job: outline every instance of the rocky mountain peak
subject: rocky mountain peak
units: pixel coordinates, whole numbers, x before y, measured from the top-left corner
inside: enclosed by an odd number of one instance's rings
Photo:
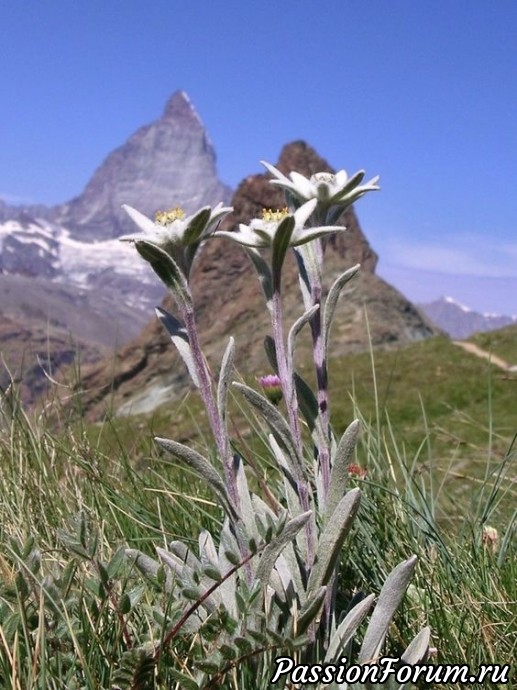
[[[204,205],[214,205],[220,201],[229,202],[230,190],[218,180],[214,148],[200,119],[185,92],[177,91],[168,100],[162,117],[148,125],[141,127],[121,146],[113,151],[97,169],[81,195],[54,210],[54,220],[72,231],[73,235],[83,240],[95,241],[113,238],[135,231],[134,225],[121,208],[122,204],[130,204],[151,218],[158,209],[179,205],[189,213]]]
[[[284,146],[280,154],[277,167],[280,171],[287,175],[292,171],[296,171],[303,175],[309,177],[317,172],[335,172],[331,167],[326,160],[321,157],[309,144],[302,140],[297,140]]]
[[[171,95],[167,102],[163,113],[162,120],[170,120],[176,123],[187,123],[191,126],[198,126],[203,127],[202,121],[188,96],[185,91],[179,90]]]

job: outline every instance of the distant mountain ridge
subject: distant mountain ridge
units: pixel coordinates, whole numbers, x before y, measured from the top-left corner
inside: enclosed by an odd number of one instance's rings
[[[467,307],[450,297],[441,297],[431,302],[417,305],[433,323],[453,338],[458,339],[465,339],[477,332],[484,332],[494,330],[517,323],[517,316],[483,314]]]
[[[124,307],[148,314],[150,308],[160,301],[163,293],[145,264],[136,257],[130,246],[116,241],[119,235],[135,231],[134,224],[120,206],[125,202],[152,217],[157,210],[179,205],[187,212],[192,212],[201,206],[230,201],[231,190],[218,179],[215,161],[215,152],[202,122],[185,92],[177,90],[168,101],[162,116],[156,121],[137,130],[124,144],[113,151],[95,172],[81,195],[67,203],[53,207],[36,206],[16,207],[0,202],[0,279],[5,275],[44,278],[61,284],[62,290],[68,285],[85,290],[104,289]]]
[[[53,360],[58,364],[70,360],[70,331],[79,339],[86,337],[84,349],[91,348],[91,358],[99,357],[104,348],[122,344],[134,337],[148,319],[153,307],[162,301],[164,290],[145,263],[136,256],[132,247],[115,239],[123,233],[135,231],[134,225],[120,207],[122,203],[130,204],[152,217],[157,210],[179,205],[189,213],[199,207],[229,201],[231,190],[218,179],[214,149],[199,117],[185,92],[177,90],[168,101],[161,117],[136,131],[124,144],[113,151],[95,172],[82,194],[67,203],[52,207],[41,205],[14,206],[0,200],[0,323],[5,326],[0,332],[0,353],[10,352],[8,365],[16,374],[20,360],[10,345],[17,337],[21,348],[26,348],[32,332],[36,342],[43,342],[45,332],[49,333],[48,348],[56,350]]]
[[[111,358],[91,367],[86,377],[86,386],[95,388],[93,399],[87,395],[86,406],[95,414],[101,410],[106,390],[113,389],[118,411],[154,408],[164,396],[176,394],[186,382],[184,368],[175,361],[168,339],[153,317],[152,307],[161,303],[165,290],[131,246],[118,241],[116,236],[136,229],[119,207],[126,202],[151,217],[156,210],[181,205],[188,213],[200,206],[229,201],[229,190],[217,177],[214,148],[188,96],[182,91],[172,94],[160,119],[137,130],[123,145],[114,150],[96,170],[81,196],[54,208],[0,206],[0,313],[15,324],[5,332],[5,343],[27,322],[33,328],[49,325],[63,335],[69,327],[105,348],[110,330],[118,335],[117,344],[129,343],[116,358],[120,366],[113,382],[114,365]],[[367,310],[372,343],[377,346],[397,345],[428,337],[436,331],[407,299],[375,275],[377,257],[367,241],[351,207],[341,220],[349,229],[328,241],[328,277],[335,277],[353,263],[362,263],[361,275],[343,290],[335,333],[337,350],[353,352],[369,347],[365,316]],[[240,343],[238,362],[251,371],[261,371],[266,365],[262,351],[262,337],[269,330],[260,290],[243,251],[232,243],[216,240],[207,242],[195,271],[194,281],[202,333],[208,344],[208,353],[217,362],[229,334],[234,332]],[[269,184],[267,174],[246,176],[233,198],[234,212],[227,220],[226,228],[260,215],[262,208],[279,208],[285,205],[281,191]],[[286,173],[295,170],[305,175],[332,169],[309,145],[298,140],[283,149],[277,166]],[[301,307],[293,257],[286,265],[286,316],[296,318]],[[55,336],[51,342],[61,348],[64,339]],[[21,290],[23,298],[14,298],[11,289]],[[69,359],[58,354],[52,360],[58,363]],[[135,333],[145,321],[147,325],[135,339]],[[161,374],[170,371],[164,386]]]

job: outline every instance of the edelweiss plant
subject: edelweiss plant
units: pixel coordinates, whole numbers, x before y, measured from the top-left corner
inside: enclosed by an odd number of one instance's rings
[[[158,316],[167,330],[203,399],[218,455],[215,462],[185,444],[157,437],[157,443],[191,468],[211,487],[226,516],[218,539],[205,530],[199,535],[197,552],[176,540],[166,548],[156,547],[157,560],[131,548],[126,553],[137,568],[169,591],[177,603],[160,646],[146,652],[152,662],[180,633],[212,631],[204,642],[204,658],[191,660],[175,677],[188,688],[214,687],[229,673],[252,667],[255,687],[267,687],[273,672],[274,656],[290,655],[300,663],[337,664],[343,656],[360,664],[373,663],[379,658],[391,620],[404,595],[416,563],[416,557],[403,562],[388,577],[374,608],[374,595],[355,598],[344,612],[335,604],[342,547],[359,509],[361,491],[347,488],[350,465],[359,431],[359,422],[354,420],[339,439],[331,428],[327,365],[330,331],[336,305],[343,286],[356,274],[359,265],[346,270],[333,284],[324,302],[322,298],[322,279],[326,236],[346,229],[333,223],[351,203],[377,187],[377,177],[361,187],[363,171],[354,175],[319,173],[308,179],[293,171],[288,178],[265,162],[273,183],[286,189],[286,209],[264,211],[263,216],[233,231],[217,230],[217,223],[233,209],[206,207],[186,219],[177,209],[158,214],[154,222],[130,207],[125,208],[143,232],[127,237],[171,291],[178,309],[178,317],[157,309]],[[235,343],[230,337],[217,380],[213,380],[199,342],[189,275],[196,254],[203,241],[224,241],[229,239],[242,245],[257,271],[271,317],[273,337],[265,338],[266,350],[275,374],[259,380],[263,393],[243,383],[232,384],[268,425],[270,452],[282,478],[282,485],[268,487],[268,497],[250,489],[242,458],[232,449],[227,424],[228,391],[232,381]],[[296,255],[305,310],[291,326],[285,339],[282,306],[282,269],[287,252],[292,248]],[[295,370],[296,337],[307,323],[311,329],[317,388],[314,392]],[[407,648],[401,663],[414,664],[426,658],[430,632],[426,627]],[[371,609],[373,613],[360,647],[351,645],[356,631]],[[308,681],[291,678],[289,687],[300,687]],[[271,249],[269,262],[259,251],[263,248]],[[302,434],[304,425],[310,430],[310,444]],[[286,416],[277,407],[283,398]],[[326,687],[353,687],[337,682]],[[281,678],[278,684],[285,685],[290,678]]]

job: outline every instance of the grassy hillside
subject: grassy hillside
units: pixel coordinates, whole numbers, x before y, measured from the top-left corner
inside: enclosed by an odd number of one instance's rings
[[[363,433],[354,460],[367,470],[366,480],[350,479],[364,491],[357,525],[343,548],[343,569],[339,592],[345,606],[356,590],[377,593],[391,568],[414,553],[420,561],[407,597],[390,633],[390,649],[394,654],[424,623],[431,625],[436,663],[513,663],[517,652],[515,607],[517,579],[515,542],[516,452],[511,442],[517,430],[516,375],[509,375],[454,345],[443,336],[397,350],[335,358],[330,369],[333,424],[340,433],[355,415],[363,419]],[[15,404],[12,413],[4,399],[0,445],[0,687],[39,688],[85,687],[89,690],[112,686],[127,650],[164,635],[164,612],[172,604],[157,582],[143,580],[122,558],[125,545],[152,554],[155,547],[179,538],[193,545],[202,527],[218,534],[221,517],[209,492],[186,468],[157,450],[151,438],[154,434],[185,441],[208,453],[211,446],[196,392],[184,400],[161,408],[149,417],[106,420],[102,425],[86,425],[54,410],[51,422],[44,412],[32,420]],[[235,442],[247,462],[256,465],[259,479],[250,468],[250,479],[256,487],[261,479],[274,489],[276,480],[269,468],[263,424],[234,396],[231,421]],[[193,638],[178,639],[160,662],[155,689],[176,688],[170,668],[183,668]],[[483,528],[489,525],[498,531],[496,542],[485,541]],[[254,680],[240,685],[246,690],[256,687]]]
[[[504,359],[511,365],[517,365],[517,325],[513,325],[498,330],[485,333],[479,333],[473,336],[469,339],[480,347]]]
[[[432,467],[441,482],[446,475],[452,497],[457,492],[468,495],[487,474],[496,471],[508,452],[517,429],[517,374],[509,374],[456,346],[445,335],[419,342],[397,350],[382,350],[332,359],[329,370],[333,425],[340,434],[350,421],[358,415],[391,447],[396,438],[397,452],[427,471]],[[206,435],[207,423],[197,393],[192,391],[184,400],[160,407],[153,415],[124,419],[112,419],[102,435],[102,444],[106,452],[114,452],[123,438],[129,453],[142,456],[149,452],[150,437],[155,434],[181,440],[193,439],[200,443]],[[233,422],[238,435],[249,440],[255,453],[264,454],[265,446],[252,440],[255,422],[244,417],[240,399],[234,397]],[[502,329],[500,339],[505,345],[504,352],[511,349],[511,329]],[[311,379],[309,364],[300,368],[301,374]],[[88,432],[98,437],[98,426]],[[256,381],[250,377],[247,382],[256,386]]]

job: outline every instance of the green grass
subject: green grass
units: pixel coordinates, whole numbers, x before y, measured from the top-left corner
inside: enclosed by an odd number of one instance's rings
[[[506,360],[511,365],[517,365],[517,325],[513,325],[498,330],[485,333],[479,333],[473,336],[469,340],[483,349]]]
[[[352,418],[360,415],[364,428],[355,460],[368,470],[366,480],[354,480],[363,490],[363,502],[354,533],[344,546],[340,596],[344,607],[356,590],[377,592],[392,567],[412,553],[419,555],[417,574],[390,636],[394,653],[427,621],[432,629],[437,663],[512,663],[517,653],[516,476],[516,448],[512,441],[516,431],[515,379],[504,378],[497,369],[452,345],[446,338],[434,338],[395,352],[383,351],[367,354],[333,360],[330,372],[334,427],[341,432]],[[149,418],[113,419],[97,426],[62,417],[58,429],[43,414],[33,420],[17,406],[0,427],[0,688],[109,688],[129,651],[164,634],[164,616],[172,601],[158,587],[135,574],[121,556],[124,545],[149,552],[175,538],[194,543],[200,530],[206,527],[217,533],[221,516],[209,494],[189,472],[155,449],[153,434],[191,440],[199,449],[211,445],[195,394],[173,408],[162,408]],[[237,444],[274,490],[276,478],[269,470],[264,430],[260,422],[235,399],[232,404]],[[193,640],[178,638],[161,660],[157,689],[176,688],[170,668],[182,668]],[[494,526],[500,535],[496,549],[483,542],[483,526]],[[253,688],[256,679],[243,680],[238,687]]]

